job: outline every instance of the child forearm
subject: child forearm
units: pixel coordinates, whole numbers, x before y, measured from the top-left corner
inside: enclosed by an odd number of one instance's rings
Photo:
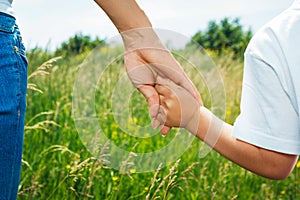
[[[138,5],[135,0],[95,0],[95,1],[105,12],[107,14],[118,30],[119,32],[123,32],[132,29],[138,28],[151,27],[152,26],[148,18],[144,12],[143,11]]]
[[[239,140],[235,138],[231,135],[233,127],[214,116],[209,110],[204,107],[200,107],[199,117],[200,121],[197,127],[197,131],[189,129],[200,139],[204,141],[214,148],[214,149],[225,157],[243,167],[259,175],[272,179],[283,179],[287,177],[293,169],[298,157],[297,155],[292,155],[284,154],[264,149]]]

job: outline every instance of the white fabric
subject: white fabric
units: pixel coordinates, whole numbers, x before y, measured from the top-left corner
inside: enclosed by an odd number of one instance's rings
[[[0,12],[8,14],[13,16],[14,14],[12,7],[12,1],[14,0],[0,0]]]
[[[288,154],[300,154],[300,119],[299,115],[300,107],[300,12],[300,0],[296,0],[292,6],[278,16],[256,33],[250,42],[245,53],[245,58],[244,75],[241,104],[241,113],[234,125],[233,136],[248,143],[267,149]]]

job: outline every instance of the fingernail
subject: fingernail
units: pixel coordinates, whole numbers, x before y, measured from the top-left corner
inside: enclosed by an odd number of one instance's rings
[[[167,135],[161,134],[164,139],[166,136]]]

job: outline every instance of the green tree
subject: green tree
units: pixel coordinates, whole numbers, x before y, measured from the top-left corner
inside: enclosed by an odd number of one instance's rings
[[[66,41],[62,43],[60,47],[55,51],[55,55],[64,56],[68,56],[78,54],[91,50],[97,46],[101,44],[105,44],[105,41],[100,39],[97,36],[96,39],[92,39],[91,36],[85,35],[84,35],[81,33],[77,34],[74,35],[74,36],[70,38]]]
[[[246,31],[243,30],[243,26],[240,24],[239,17],[232,20],[228,18],[224,18],[218,23],[215,21],[210,21],[206,30],[197,32],[193,37],[192,40],[196,42],[201,45],[204,49],[208,49],[216,52],[219,56],[225,53],[233,53],[235,58],[242,58],[245,50],[252,36],[252,32],[250,29]]]

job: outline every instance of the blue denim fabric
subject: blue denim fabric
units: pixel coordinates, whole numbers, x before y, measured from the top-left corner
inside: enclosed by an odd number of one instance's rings
[[[24,46],[22,43],[22,39],[14,18],[6,14],[0,13],[0,200],[14,200],[17,196],[18,187],[20,176],[24,128],[24,117],[26,105],[27,71],[27,63]]]

